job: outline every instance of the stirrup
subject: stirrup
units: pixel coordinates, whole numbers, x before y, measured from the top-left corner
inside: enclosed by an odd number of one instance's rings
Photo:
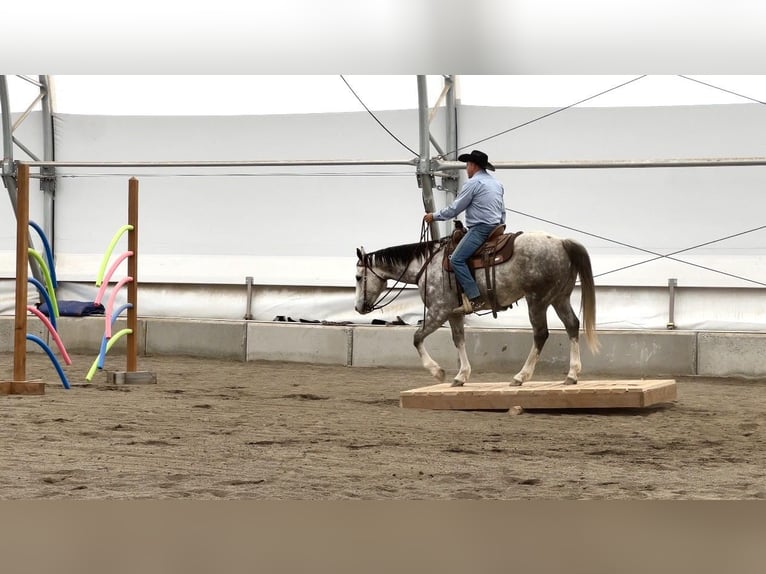
[[[457,307],[453,308],[453,313],[468,314],[473,311],[471,303],[467,296],[463,293],[461,297],[462,304]]]
[[[483,301],[479,298],[476,305],[463,293],[461,295],[463,304],[453,309],[453,313],[461,313],[466,315],[471,314],[483,308]]]

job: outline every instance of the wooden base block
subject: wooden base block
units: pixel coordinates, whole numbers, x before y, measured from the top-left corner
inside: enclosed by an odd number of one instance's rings
[[[152,372],[140,371],[135,371],[131,372],[125,371],[106,371],[106,380],[107,384],[113,384],[117,385],[122,384],[156,384],[157,382],[156,374]]]
[[[676,398],[676,380],[616,380],[580,381],[575,385],[565,385],[560,382],[542,381],[527,382],[520,386],[510,386],[509,382],[487,383],[469,383],[461,387],[453,387],[446,383],[400,392],[400,406],[404,408],[468,410],[508,410],[518,406],[524,409],[629,408],[643,408],[659,404],[673,402]]]
[[[0,382],[0,395],[45,395],[45,383],[40,380],[31,380],[29,381],[4,381]]]

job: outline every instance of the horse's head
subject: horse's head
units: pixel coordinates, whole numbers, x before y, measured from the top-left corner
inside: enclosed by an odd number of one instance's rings
[[[357,249],[358,262],[356,266],[355,289],[355,310],[361,314],[366,314],[372,311],[379,296],[387,284],[387,280],[379,275],[372,263],[372,257],[364,252],[364,249],[361,247]]]

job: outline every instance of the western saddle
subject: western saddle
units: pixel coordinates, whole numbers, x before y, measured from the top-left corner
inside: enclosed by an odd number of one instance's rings
[[[484,269],[487,287],[489,302],[491,306],[493,317],[497,317],[498,306],[495,286],[496,282],[494,267],[509,260],[513,255],[515,239],[524,232],[505,233],[506,224],[499,224],[490,234],[485,241],[467,261],[469,270],[475,275],[477,269]],[[448,272],[453,272],[450,257],[456,247],[467,232],[461,221],[456,220],[454,230],[445,248],[443,260],[443,269]],[[458,300],[461,300],[460,287],[458,282]]]

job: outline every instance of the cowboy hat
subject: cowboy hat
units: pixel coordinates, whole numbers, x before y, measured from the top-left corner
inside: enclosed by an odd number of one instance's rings
[[[480,168],[495,171],[495,167],[489,162],[487,154],[478,150],[472,150],[470,154],[463,154],[458,157],[458,160],[462,162],[471,162],[479,166]]]

